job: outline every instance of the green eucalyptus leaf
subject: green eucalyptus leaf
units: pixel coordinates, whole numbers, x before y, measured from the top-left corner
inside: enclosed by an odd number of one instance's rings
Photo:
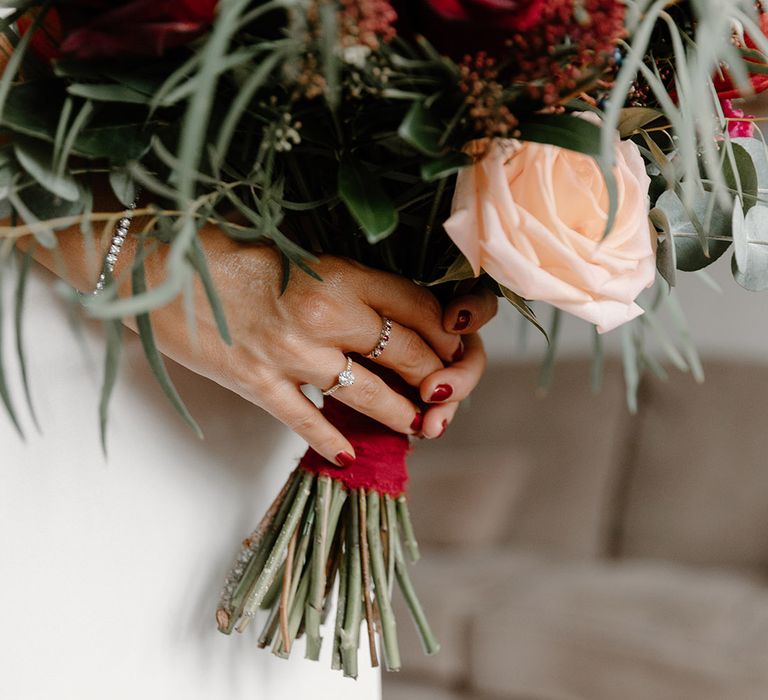
[[[680,197],[674,192],[668,190],[657,199],[655,208],[663,212],[674,240],[676,264],[676,269],[684,271],[693,271],[704,268],[719,258],[731,244],[731,240],[709,240],[708,255],[704,250],[699,239],[699,234],[691,216],[695,217],[699,225],[704,227],[704,234],[709,237],[713,236],[727,238],[731,237],[731,212],[723,210],[713,193],[703,192],[695,195],[691,209],[686,209]]]
[[[136,200],[137,190],[136,182],[128,171],[122,168],[118,168],[110,171],[109,176],[110,185],[113,192],[120,203],[127,208],[131,206]]]
[[[421,176],[424,181],[429,182],[445,178],[454,174],[463,168],[472,164],[472,159],[468,154],[456,151],[451,152],[438,158],[424,162],[421,167]]]
[[[757,199],[759,180],[756,164],[751,154],[742,144],[731,141],[731,145],[733,156],[733,164],[726,154],[723,164],[723,175],[726,183],[731,190],[741,193],[745,213],[756,203]],[[735,174],[732,165],[735,164],[736,168]]]
[[[398,213],[392,200],[381,184],[380,178],[360,162],[352,158],[347,158],[339,164],[338,181],[339,195],[354,218],[359,224],[370,243],[375,243],[384,239],[394,231],[398,223]]]
[[[768,291],[768,207],[758,205],[751,208],[745,216],[740,206],[736,203],[733,214],[733,226],[734,254],[732,260],[732,269],[734,277],[738,284],[750,291]]]
[[[731,143],[747,152],[751,159],[756,172],[758,196],[768,197],[768,147],[761,139],[753,138],[740,137],[731,139]]]
[[[416,101],[411,107],[399,127],[398,134],[404,141],[422,153],[429,156],[438,156],[444,150],[440,142],[444,129],[428,110],[423,101]]]
[[[80,192],[77,182],[71,174],[66,172],[58,174],[54,171],[52,160],[52,150],[50,146],[38,140],[18,136],[14,141],[14,152],[20,164],[28,174],[32,176],[40,185],[53,194],[68,202],[74,202],[79,199]]]
[[[661,231],[664,235],[657,239],[656,264],[657,269],[660,275],[666,280],[670,287],[674,287],[676,283],[676,272],[677,266],[675,246],[670,224],[665,213],[661,209],[653,208],[649,213],[649,219],[657,231]]]

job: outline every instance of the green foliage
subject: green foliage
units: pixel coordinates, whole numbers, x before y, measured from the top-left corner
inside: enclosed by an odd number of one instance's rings
[[[338,177],[338,189],[339,195],[352,215],[359,225],[370,243],[376,243],[388,237],[395,229],[398,223],[398,215],[394,203],[384,188],[379,177],[361,162],[349,156],[339,164]]]

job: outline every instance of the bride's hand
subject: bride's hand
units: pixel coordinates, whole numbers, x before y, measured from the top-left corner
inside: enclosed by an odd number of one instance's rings
[[[322,278],[321,282],[292,266],[288,287],[281,295],[282,261],[273,247],[242,245],[211,229],[202,234],[210,269],[223,305],[235,345],[228,347],[221,341],[201,288],[196,291],[197,343],[191,342],[180,301],[151,313],[158,345],[166,355],[225,386],[268,411],[300,435],[326,459],[341,466],[354,459],[354,450],[348,441],[298,388],[307,383],[326,390],[337,382],[339,373],[346,368],[348,352],[366,356],[377,344],[385,316],[393,321],[390,341],[376,362],[397,372],[409,384],[417,388],[431,377],[446,377],[456,389],[455,395],[436,408],[422,407],[390,388],[377,374],[355,362],[352,368],[356,382],[335,392],[335,398],[399,432],[416,435],[435,437],[434,426],[450,421],[458,401],[476,385],[486,361],[479,339],[473,334],[463,340],[451,329],[443,328],[443,309],[432,293],[400,276],[367,268],[352,261],[325,255],[313,267]],[[151,285],[165,275],[162,254],[147,259],[147,274]],[[454,362],[450,375],[443,375],[444,367]],[[482,324],[484,314],[479,310],[475,318]]]
[[[196,282],[194,307],[197,333],[191,334],[181,298],[151,313],[157,344],[163,353],[199,374],[208,377],[262,407],[297,432],[320,454],[340,466],[355,458],[351,444],[300,391],[300,384],[313,384],[324,390],[332,386],[346,365],[345,353],[369,354],[378,341],[384,316],[394,321],[390,342],[377,362],[395,370],[410,384],[419,388],[425,405],[418,405],[389,388],[377,375],[358,365],[353,366],[356,382],[336,392],[335,397],[400,432],[436,438],[452,418],[459,401],[475,386],[486,364],[480,339],[471,334],[461,339],[458,334],[476,329],[495,313],[495,302],[484,295],[454,300],[445,314],[434,296],[427,290],[399,276],[372,270],[347,260],[324,255],[315,267],[323,279],[322,283],[294,268],[287,289],[281,295],[282,263],[276,250],[267,246],[248,246],[232,240],[211,226],[202,235],[210,267],[235,343],[230,348],[221,340],[201,285]],[[84,291],[92,286],[97,271],[86,264],[88,253],[77,228],[59,234],[59,247],[55,256],[38,246],[34,257]],[[149,287],[165,278],[165,246],[145,259]],[[135,239],[128,238],[114,274],[120,279],[127,280]],[[457,323],[452,316],[470,309],[471,324]],[[445,396],[445,388],[434,397],[435,391],[445,383],[452,388],[451,396]],[[120,293],[129,293],[129,283],[123,282]]]

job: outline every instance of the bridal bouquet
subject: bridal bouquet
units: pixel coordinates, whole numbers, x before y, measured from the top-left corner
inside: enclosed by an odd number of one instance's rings
[[[768,88],[768,15],[752,0],[59,0],[17,2],[3,29],[13,49],[0,85],[0,196],[15,225],[0,229],[6,243],[31,232],[41,246],[56,246],[56,230],[78,223],[89,237],[94,223],[114,220],[94,208],[90,183],[97,174],[108,177],[117,198],[129,207],[139,185],[153,196],[142,238],[171,246],[164,283],[118,300],[114,280],[84,306],[109,326],[135,314],[146,351],[165,391],[184,412],[154,345],[147,312],[181,294],[194,274],[201,275],[224,340],[229,333],[196,236],[206,221],[240,241],[270,240],[284,256],[284,286],[294,274],[312,274],[316,253],[333,253],[412,278],[446,298],[459,286],[486,285],[508,301],[548,338],[544,377],[554,360],[560,312],[576,315],[595,326],[596,377],[600,377],[600,335],[620,327],[630,406],[643,370],[664,372],[645,345],[654,335],[673,363],[700,376],[701,368],[673,290],[678,272],[701,271],[731,248],[734,280],[751,291],[768,289],[768,148],[738,99]],[[272,610],[258,641],[284,657],[303,634],[308,658],[319,657],[321,624],[337,591],[332,665],[355,677],[362,624],[366,625],[372,663],[382,653],[387,669],[401,667],[391,597],[397,580],[429,654],[438,649],[408,576],[406,559],[419,556],[405,498],[407,439],[327,398],[322,411],[353,443],[358,459],[342,472],[310,449],[256,530],[246,538],[225,584],[216,617],[221,632],[244,631],[260,606]],[[111,334],[102,407],[109,397],[120,336]],[[535,312],[545,303],[555,308],[547,331]],[[133,262],[134,279],[143,280],[142,255]],[[13,412],[0,373],[0,396]],[[673,329],[660,322],[660,312],[669,311]]]

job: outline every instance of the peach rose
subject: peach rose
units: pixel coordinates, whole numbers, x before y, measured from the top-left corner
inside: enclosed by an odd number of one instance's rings
[[[471,264],[476,275],[483,269],[494,279],[526,299],[544,301],[595,324],[599,332],[604,333],[642,314],[642,309],[634,302],[641,290],[653,284],[655,276],[655,240],[648,220],[650,180],[636,144],[618,140],[615,171],[620,199],[615,224],[603,241],[609,199],[602,173],[592,158],[563,148],[529,142],[495,140],[485,157],[459,173],[451,217],[444,223],[447,232]]]

